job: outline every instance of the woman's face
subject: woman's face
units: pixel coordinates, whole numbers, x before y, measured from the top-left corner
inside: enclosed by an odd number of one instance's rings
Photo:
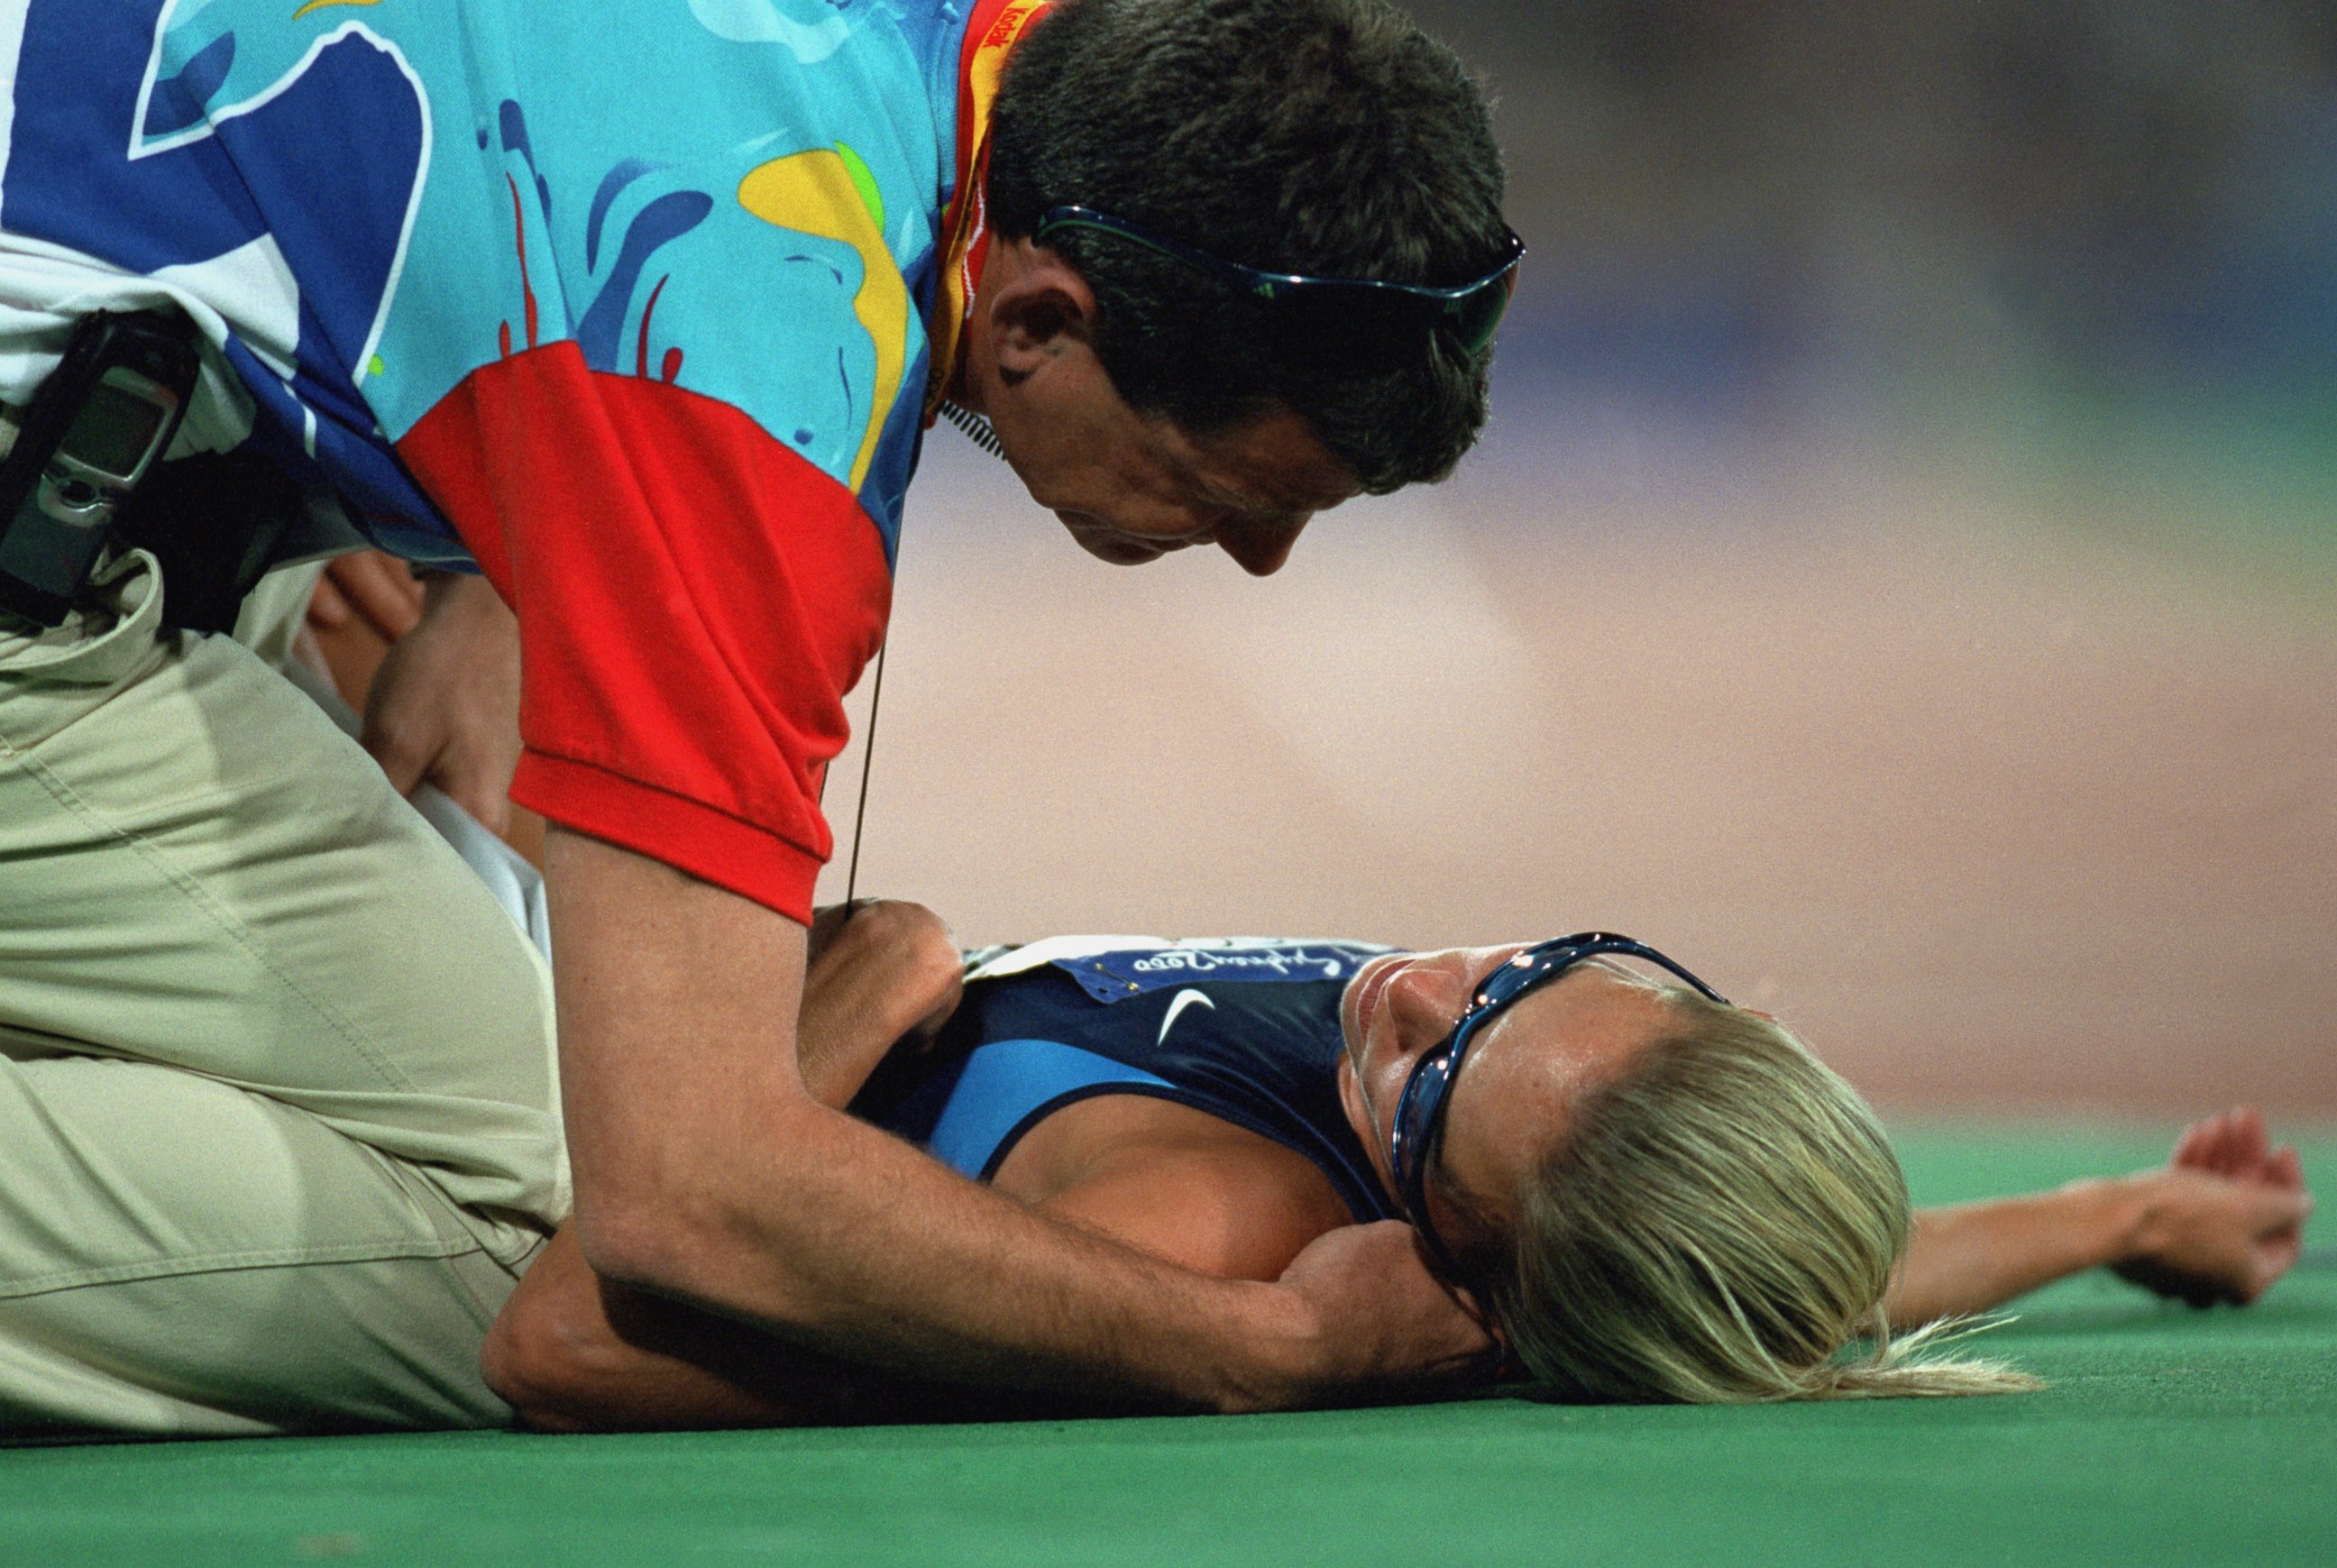
[[[1662,990],[1611,962],[1595,959],[1579,963],[1504,1010],[1477,1034],[1450,1093],[1441,1143],[1426,1174],[1425,1197],[1437,1233],[1463,1256],[1501,1240],[1515,1228],[1517,1194],[1526,1176],[1564,1132],[1574,1099],[1618,1071],[1673,1021]],[[1341,997],[1340,1020],[1346,1050],[1337,1072],[1343,1106],[1382,1181],[1393,1192],[1386,1137],[1403,1087],[1421,1056],[1444,1042],[1479,982],[1527,945],[1382,956],[1364,965]]]

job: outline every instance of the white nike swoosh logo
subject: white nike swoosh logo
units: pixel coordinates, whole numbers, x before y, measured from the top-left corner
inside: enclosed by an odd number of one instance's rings
[[[1163,1043],[1170,1028],[1182,1012],[1195,1004],[1213,1009],[1216,1004],[1207,995],[1196,989],[1188,988],[1180,991],[1174,996],[1165,1015],[1156,1044]]]

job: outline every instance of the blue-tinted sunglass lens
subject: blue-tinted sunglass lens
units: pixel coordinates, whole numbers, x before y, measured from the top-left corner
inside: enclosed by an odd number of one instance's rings
[[[1536,954],[1530,951],[1503,963],[1480,985],[1474,999],[1477,1006],[1494,1006],[1506,1003],[1528,984],[1553,966],[1555,956]]]
[[[1391,1127],[1391,1164],[1400,1184],[1410,1185],[1426,1155],[1423,1144],[1434,1106],[1441,1101],[1442,1087],[1451,1075],[1451,1054],[1442,1049],[1423,1059],[1414,1069],[1400,1096]]]
[[[1514,292],[1517,271],[1514,266],[1499,279],[1452,304],[1451,317],[1455,335],[1467,351],[1472,354],[1481,351],[1492,339]]]

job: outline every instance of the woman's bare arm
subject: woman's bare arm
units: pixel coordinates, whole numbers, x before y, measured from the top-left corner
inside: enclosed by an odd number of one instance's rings
[[[2254,1300],[2294,1263],[2311,1202],[2295,1149],[2272,1146],[2261,1113],[2244,1109],[2202,1121],[2185,1132],[2168,1167],[2134,1176],[2081,1181],[2049,1193],[1918,1211],[1912,1241],[1885,1304],[1892,1322],[1902,1326],[1991,1309],[2028,1291],[2089,1268],[2107,1266],[2138,1285],[2197,1306]]]
[[[1310,1161],[1286,1147],[1195,1108],[1148,1096],[1121,1094],[1095,1097],[1060,1110],[1031,1131],[996,1173],[994,1186],[1051,1215],[1178,1266],[1218,1278],[1274,1282],[1312,1241],[1353,1221],[1333,1185]]]

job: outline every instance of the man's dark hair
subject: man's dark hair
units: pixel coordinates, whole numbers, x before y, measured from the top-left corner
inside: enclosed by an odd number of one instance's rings
[[[1445,286],[1481,278],[1505,256],[1501,169],[1484,101],[1459,60],[1384,0],[1061,0],[1012,55],[992,119],[987,192],[989,221],[1001,235],[1027,238],[1049,206],[1081,203],[1225,259],[1271,270]],[[1117,391],[1140,414],[1164,416],[1191,435],[1212,435],[1286,404],[1372,494],[1444,476],[1474,439],[1484,420],[1489,350],[1469,355],[1440,331],[1384,369],[1359,374],[1278,329],[1270,306],[1199,270],[1112,234],[1062,228],[1046,240],[1092,288],[1100,309],[1094,347]]]

